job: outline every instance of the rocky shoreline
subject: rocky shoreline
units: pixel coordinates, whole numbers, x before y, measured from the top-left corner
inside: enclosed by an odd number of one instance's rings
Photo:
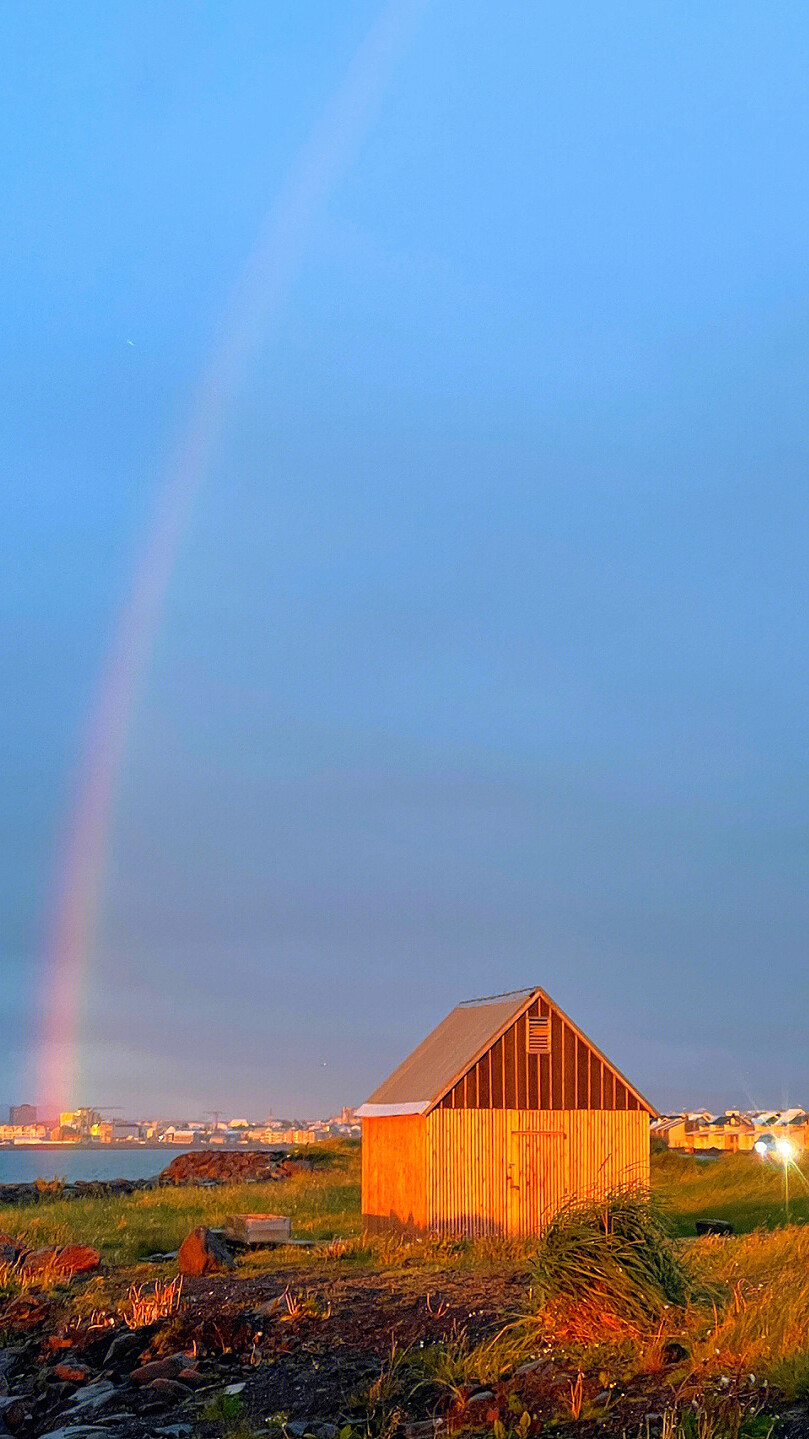
[[[40,1180],[0,1185],[0,1205],[23,1206],[56,1199],[74,1199],[119,1197],[162,1187],[263,1183],[289,1178],[292,1174],[312,1167],[311,1161],[288,1154],[286,1150],[252,1151],[193,1151],[176,1156],[158,1175],[147,1179],[79,1180],[69,1182]]]

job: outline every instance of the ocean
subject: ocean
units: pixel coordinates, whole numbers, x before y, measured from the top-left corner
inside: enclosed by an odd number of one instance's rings
[[[21,1146],[0,1150],[0,1184],[27,1183],[40,1178],[47,1180],[62,1179],[68,1182],[79,1180],[145,1179],[157,1175],[175,1156],[189,1151],[178,1146],[162,1146],[158,1148],[124,1147],[63,1147],[57,1148]]]

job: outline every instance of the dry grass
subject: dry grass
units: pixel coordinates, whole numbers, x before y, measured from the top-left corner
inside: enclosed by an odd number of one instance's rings
[[[809,1228],[798,1226],[771,1232],[759,1231],[739,1239],[721,1242],[701,1241],[692,1246],[692,1262],[699,1273],[725,1286],[727,1298],[715,1315],[715,1321],[695,1350],[695,1357],[708,1366],[742,1374],[751,1372],[776,1379],[776,1370],[783,1381],[786,1374],[785,1366],[809,1355]]]
[[[308,1304],[300,1289],[302,1271],[322,1283],[343,1270],[394,1274],[404,1267],[432,1273],[525,1273],[524,1315],[503,1315],[503,1328],[493,1339],[473,1346],[462,1333],[415,1356],[392,1355],[383,1388],[404,1393],[409,1385],[430,1383],[447,1393],[469,1383],[491,1384],[549,1346],[565,1361],[575,1390],[578,1375],[671,1375],[665,1352],[669,1340],[681,1343],[687,1356],[678,1367],[677,1379],[691,1395],[727,1380],[737,1396],[752,1374],[793,1398],[809,1397],[809,1226],[777,1227],[783,1216],[779,1175],[749,1156],[729,1157],[709,1165],[667,1154],[653,1158],[653,1189],[667,1204],[676,1233],[692,1233],[695,1217],[729,1218],[738,1225],[759,1222],[767,1226],[728,1240],[680,1240],[663,1255],[651,1230],[631,1230],[628,1269],[609,1223],[608,1274],[598,1258],[601,1291],[593,1294],[592,1232],[585,1235],[587,1254],[566,1240],[556,1248],[554,1283],[547,1264],[532,1282],[532,1267],[541,1248],[538,1241],[464,1241],[363,1236],[359,1208],[359,1148],[337,1143],[326,1147],[323,1167],[274,1184],[148,1191],[121,1198],[68,1200],[49,1194],[38,1205],[0,1209],[0,1229],[23,1235],[30,1247],[77,1242],[99,1247],[108,1276],[75,1285],[73,1302],[141,1322],[172,1312],[181,1301],[170,1269],[135,1272],[130,1268],[150,1252],[173,1250],[196,1224],[220,1225],[227,1214],[265,1209],[291,1214],[294,1234],[323,1241],[312,1250],[277,1250],[244,1257],[238,1271],[246,1276],[273,1269],[290,1282],[287,1313]],[[23,1275],[13,1266],[0,1266],[0,1294],[9,1297],[61,1285],[56,1274]],[[672,1410],[670,1439],[698,1439],[693,1411]],[[735,1422],[727,1394],[727,1412],[712,1409],[704,1434],[731,1433]],[[604,1304],[604,1293],[617,1277],[620,1298],[639,1281],[640,1303]],[[578,1295],[572,1295],[558,1276],[581,1269]],[[796,1197],[792,1213],[803,1212]]]
[[[126,1301],[122,1309],[122,1316],[127,1327],[134,1330],[172,1316],[179,1309],[182,1295],[183,1281],[181,1276],[177,1275],[173,1280],[165,1282],[158,1280],[151,1284],[134,1284],[130,1287]]]

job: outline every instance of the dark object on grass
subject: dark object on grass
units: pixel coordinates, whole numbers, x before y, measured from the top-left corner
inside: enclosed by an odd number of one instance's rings
[[[600,1305],[629,1320],[638,1321],[655,1317],[666,1304],[684,1305],[692,1289],[688,1272],[674,1249],[663,1217],[645,1190],[631,1189],[613,1192],[597,1202],[569,1204],[553,1218],[541,1241],[534,1267],[534,1283],[542,1301],[563,1297],[579,1301],[596,1299]]]
[[[726,1237],[732,1236],[734,1232],[732,1225],[727,1221],[723,1220],[696,1220],[696,1233],[698,1236],[715,1235]]]

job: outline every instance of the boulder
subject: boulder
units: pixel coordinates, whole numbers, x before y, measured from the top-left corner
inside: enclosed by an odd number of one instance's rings
[[[16,1432],[26,1421],[29,1416],[29,1407],[30,1401],[24,1396],[11,1395],[0,1398],[0,1422],[6,1431]]]
[[[116,1387],[112,1382],[106,1379],[99,1379],[75,1390],[71,1398],[69,1407],[72,1413],[94,1413],[102,1409],[116,1397]]]
[[[139,1364],[140,1357],[146,1347],[148,1339],[155,1326],[150,1326],[138,1331],[125,1330],[119,1333],[111,1340],[103,1359],[103,1367],[125,1373],[129,1372]]]
[[[721,1219],[708,1219],[704,1220],[697,1220],[695,1227],[697,1236],[715,1236],[728,1237],[734,1234],[733,1226],[728,1221]]]
[[[234,1269],[234,1261],[232,1252],[220,1235],[204,1226],[199,1226],[190,1233],[183,1242],[178,1252],[178,1267],[181,1275],[202,1275]]]
[[[189,1366],[181,1371],[178,1377],[181,1383],[191,1388],[197,1388],[205,1385],[207,1381],[205,1377],[194,1364],[189,1364]]]
[[[282,1177],[278,1166],[283,1153],[251,1150],[220,1150],[188,1152],[178,1156],[160,1173],[158,1182],[162,1185],[199,1185],[244,1182],[264,1182]]]
[[[48,1431],[41,1439],[113,1439],[113,1432],[121,1433],[119,1431],[112,1431],[107,1427],[102,1428],[97,1426],[80,1424],[76,1425],[71,1424],[55,1430]]]
[[[149,1384],[159,1379],[177,1379],[182,1372],[190,1367],[193,1362],[189,1355],[182,1354],[176,1354],[149,1361],[133,1371],[130,1376],[133,1383],[140,1386]]]
[[[27,1274],[38,1274],[49,1271],[61,1277],[71,1278],[77,1274],[90,1273],[97,1269],[100,1263],[100,1253],[90,1246],[76,1245],[68,1245],[63,1247],[52,1246],[27,1253],[20,1263],[21,1271]]]

